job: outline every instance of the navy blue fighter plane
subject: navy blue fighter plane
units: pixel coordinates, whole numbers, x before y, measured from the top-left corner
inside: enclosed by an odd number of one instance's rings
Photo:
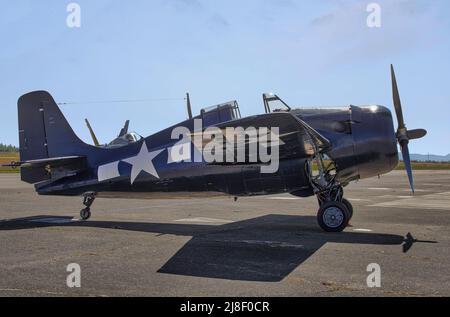
[[[83,221],[91,217],[91,207],[96,197],[119,198],[184,198],[194,196],[209,197],[213,194],[230,195],[235,197],[287,193],[300,197],[317,196],[320,207],[317,218],[322,229],[329,232],[340,232],[346,228],[353,214],[353,207],[344,197],[344,189],[350,182],[389,173],[399,164],[397,142],[400,144],[412,191],[414,186],[408,147],[409,140],[425,137],[426,130],[406,130],[394,71],[391,66],[394,104],[399,128],[395,131],[391,112],[383,106],[349,106],[344,108],[320,109],[293,109],[275,94],[264,95],[265,114],[242,118],[236,101],[202,110],[198,116],[193,117],[188,97],[189,119],[146,138],[140,138],[135,134],[128,134],[128,124],[117,142],[106,145],[88,145],[77,137],[50,94],[44,91],[33,92],[20,97],[18,104],[20,150],[20,162],[12,162],[12,166],[21,168],[21,181],[33,184],[39,195],[83,196],[84,208],[80,214]],[[245,146],[251,146],[248,136],[234,143],[233,160],[220,160],[212,162],[191,159],[205,148],[204,139],[195,137],[211,127],[215,127],[221,131],[231,128],[244,129],[257,128],[278,129],[276,148],[278,163],[277,169],[269,173],[260,172],[268,163],[247,149],[243,160],[238,160],[236,153]],[[174,136],[174,131],[182,127],[187,133],[189,142],[180,142],[181,134]],[[224,147],[223,154],[229,156],[230,149]],[[282,105],[280,109],[273,109],[276,104]],[[201,129],[195,126],[201,121]]]

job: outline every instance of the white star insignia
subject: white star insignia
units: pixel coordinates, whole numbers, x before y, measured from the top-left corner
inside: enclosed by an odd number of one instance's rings
[[[159,176],[153,164],[152,160],[165,150],[160,150],[149,152],[145,141],[144,141],[140,151],[137,156],[133,157],[123,160],[123,161],[132,165],[131,178],[131,184],[133,184],[138,176],[142,171],[146,172],[159,179]]]

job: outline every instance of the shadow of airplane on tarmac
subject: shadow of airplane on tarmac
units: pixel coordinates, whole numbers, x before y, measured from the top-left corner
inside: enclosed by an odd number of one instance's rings
[[[69,217],[42,216],[19,219],[0,221],[0,231],[11,230],[22,230],[49,227],[70,227],[99,228],[154,233],[165,235],[192,236],[191,240],[184,245],[173,257],[158,270],[159,273],[234,280],[272,282],[278,282],[282,280],[323,246],[327,243],[365,244],[378,245],[403,245],[403,251],[407,252],[414,242],[421,242],[414,239],[410,233],[406,239],[399,235],[353,232],[331,233],[325,233],[317,228],[315,216],[306,216],[269,215],[261,217],[223,225],[209,225],[131,222],[103,221],[90,221],[86,222],[74,221]]]

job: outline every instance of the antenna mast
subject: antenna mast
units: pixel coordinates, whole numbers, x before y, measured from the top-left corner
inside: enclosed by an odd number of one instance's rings
[[[187,106],[188,114],[190,120],[193,119],[192,110],[191,104],[190,97],[189,93],[186,93]]]

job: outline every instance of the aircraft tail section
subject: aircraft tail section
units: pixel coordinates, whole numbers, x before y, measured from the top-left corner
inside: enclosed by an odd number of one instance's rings
[[[56,157],[75,155],[78,149],[87,145],[77,137],[52,97],[48,92],[42,91],[38,91],[21,96],[18,102],[19,131],[20,149],[20,157],[21,161],[35,160]]]
[[[35,91],[20,97],[18,104],[19,133],[20,151],[20,159],[22,163],[34,162],[27,167],[22,167],[22,180],[31,183],[36,183],[47,179],[48,177],[45,172],[44,167],[51,168],[53,161],[60,163],[62,158],[77,156],[90,146],[86,144],[78,138],[50,94],[44,91]],[[46,162],[43,166],[33,163],[40,160]],[[36,168],[40,170],[37,174]],[[62,161],[66,164],[67,160]]]

